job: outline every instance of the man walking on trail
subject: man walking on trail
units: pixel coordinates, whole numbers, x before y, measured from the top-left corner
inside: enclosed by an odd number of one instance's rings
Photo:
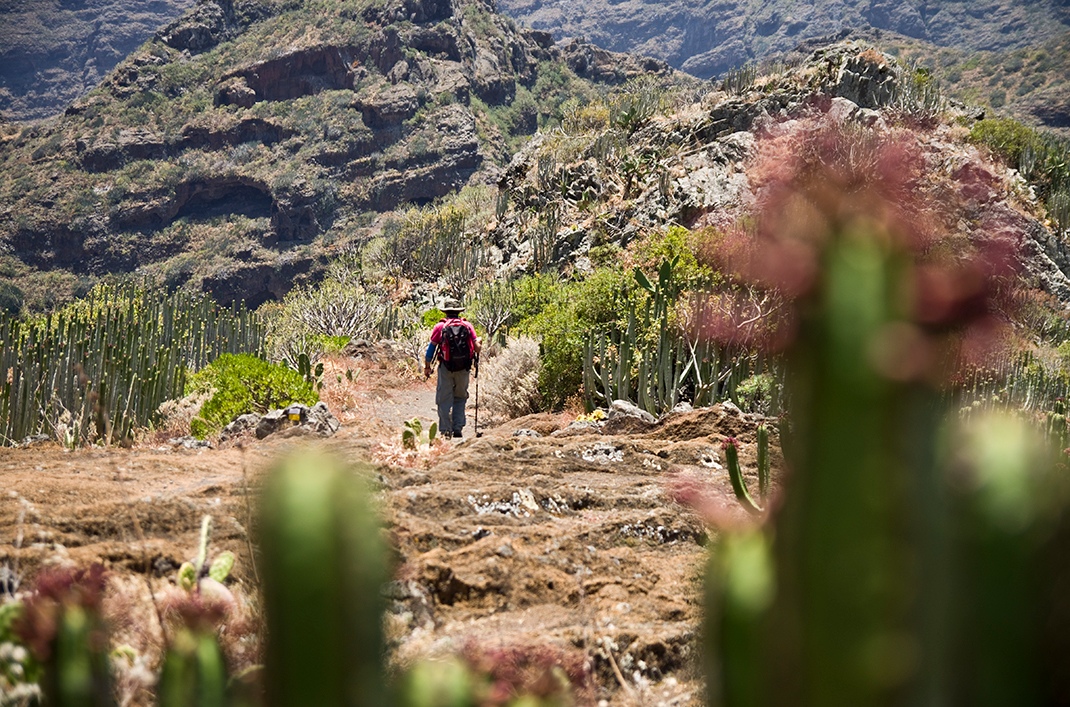
[[[461,438],[465,421],[465,407],[468,396],[470,370],[475,362],[478,371],[478,355],[482,347],[471,324],[460,316],[464,308],[456,299],[449,298],[442,304],[445,318],[439,321],[432,330],[431,339],[425,354],[425,378],[430,377],[432,362],[437,359],[438,363],[436,398],[439,422],[439,434],[447,438]]]

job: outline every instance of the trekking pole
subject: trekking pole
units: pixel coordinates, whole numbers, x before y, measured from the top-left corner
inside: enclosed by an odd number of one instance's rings
[[[479,400],[479,358],[477,355],[474,360],[475,375],[476,387],[475,385],[476,400],[475,421],[474,425],[475,429],[475,437],[480,437],[482,433],[479,430],[478,420],[480,407]]]

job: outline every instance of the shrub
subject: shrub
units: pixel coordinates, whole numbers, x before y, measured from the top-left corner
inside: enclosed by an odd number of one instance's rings
[[[739,407],[745,412],[769,414],[772,409],[775,392],[775,381],[773,375],[768,373],[764,373],[745,378],[736,388],[736,394]]]
[[[12,283],[0,280],[0,312],[5,312],[12,315],[18,315],[21,311],[25,299],[23,291]]]
[[[480,376],[483,380],[479,403],[486,413],[489,424],[496,424],[537,411],[540,405],[539,376],[541,365],[538,341],[525,336],[517,339],[510,339],[500,354],[487,360],[481,367]]]
[[[272,364],[249,354],[224,354],[190,379],[191,393],[212,389],[213,395],[202,407],[191,423],[191,434],[202,439],[217,432],[240,415],[248,413],[262,413],[294,403],[315,404],[319,398],[313,387],[296,371],[277,364]]]
[[[267,346],[269,358],[274,361],[283,362],[294,368],[301,354],[306,354],[313,362],[326,353],[343,348],[350,338],[359,339],[376,338],[388,307],[386,299],[381,293],[366,289],[350,277],[345,281],[329,279],[317,287],[296,288],[288,294],[280,305],[265,309],[264,313],[269,323]]]
[[[617,269],[606,268],[597,270],[584,280],[553,286],[541,277],[525,278],[518,282],[518,315],[529,315],[527,319],[519,321],[516,329],[519,333],[537,337],[541,342],[540,388],[545,404],[558,408],[579,391],[582,383],[584,347],[589,331],[597,325],[613,322],[620,318],[625,310],[624,303],[628,294],[630,274]],[[524,292],[532,292],[531,301],[524,301]],[[531,313],[531,309],[545,302],[541,309]]]
[[[440,309],[436,307],[433,307],[422,314],[421,321],[424,328],[431,329],[441,320],[445,317],[445,313]]]

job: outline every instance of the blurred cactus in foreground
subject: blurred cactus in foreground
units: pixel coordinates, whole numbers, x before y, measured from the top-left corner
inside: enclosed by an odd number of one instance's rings
[[[16,629],[43,667],[41,683],[45,705],[66,707],[107,707],[114,704],[109,657],[108,634],[101,616],[101,603],[105,586],[104,570],[101,565],[94,565],[87,570],[54,569],[45,571],[37,580],[35,593],[26,603]]]
[[[262,504],[260,546],[268,641],[265,671],[267,704],[277,707],[324,705],[378,707],[388,703],[385,687],[380,588],[388,578],[385,551],[379,535],[379,523],[361,479],[333,459],[309,452],[289,459],[275,469],[268,479]]]
[[[950,431],[945,380],[997,337],[1000,290],[1012,281],[1008,255],[984,244],[941,260],[942,219],[955,205],[934,203],[923,195],[924,158],[909,144],[839,128],[809,134],[789,149],[770,140],[757,232],[736,235],[733,264],[743,286],[773,288],[790,300],[776,340],[785,347],[788,419],[782,438],[789,471],[768,529],[722,534],[710,567],[707,646],[711,705],[838,705],[1047,704],[1045,673],[1066,672],[1066,654],[1040,657],[1044,615],[1040,554],[1062,497],[1050,474],[1054,458],[1030,424],[1010,414],[982,416],[965,429]]]
[[[224,657],[217,638],[215,626],[222,620],[222,612],[219,608],[192,597],[182,610],[182,625],[171,639],[164,661],[157,688],[157,696],[159,707],[186,707],[190,705],[201,707],[224,707],[230,704],[227,697],[228,676]]]

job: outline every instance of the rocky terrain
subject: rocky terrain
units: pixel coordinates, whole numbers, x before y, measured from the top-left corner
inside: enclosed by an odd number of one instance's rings
[[[730,514],[745,515],[732,496],[719,442],[728,435],[740,440],[742,466],[753,474],[755,419],[728,406],[672,413],[655,424],[623,415],[600,423],[574,423],[569,415],[534,415],[483,432],[482,436],[418,453],[400,451],[398,416],[434,418],[431,387],[387,362],[344,360],[339,365],[365,367],[358,384],[339,391],[331,382],[323,393],[344,423],[338,434],[321,444],[352,462],[369,461],[395,557],[394,581],[383,590],[392,602],[385,623],[395,664],[477,648],[551,651],[564,662],[581,666],[580,703],[703,705],[703,685],[696,665],[707,529],[691,509],[674,501],[680,487],[698,488]],[[136,650],[139,664],[152,668],[159,659],[159,638],[146,579],[160,601],[176,590],[176,569],[194,554],[202,515],[214,517],[213,552],[229,549],[239,557],[229,587],[243,602],[255,594],[255,572],[249,553],[255,490],[273,461],[303,442],[292,438],[257,440],[251,434],[215,449],[189,449],[157,438],[132,449],[64,451],[46,444],[26,449],[0,449],[0,543],[5,571],[27,580],[47,564],[103,562],[109,570],[120,640]],[[233,667],[258,662],[257,644],[234,616],[227,631],[241,631],[227,644]],[[142,705],[148,688],[134,669],[122,670],[119,684]]]
[[[54,115],[98,84],[117,64],[153,35],[159,28],[169,23],[192,5],[195,0],[139,0],[123,2],[111,0],[6,0],[0,6],[0,116],[10,120],[30,120]]]
[[[924,155],[924,186],[918,188],[931,202],[932,216],[946,225],[948,246],[962,251],[1001,241],[1016,254],[1030,282],[1065,302],[1070,298],[1070,250],[1065,239],[1021,177],[983,148],[968,141],[968,129],[984,112],[916,90],[911,73],[865,43],[848,41],[813,50],[797,67],[769,74],[737,90],[710,92],[696,105],[647,117],[623,129],[591,114],[567,123],[553,135],[539,135],[515,156],[499,184],[509,201],[493,234],[506,252],[506,266],[524,266],[547,223],[558,224],[550,245],[580,272],[619,254],[619,246],[672,222],[693,229],[711,228],[728,233],[750,214],[759,199],[764,170],[776,169],[778,150],[789,149],[810,132],[832,125],[842,125],[853,139],[903,140],[904,147]],[[531,213],[547,214],[532,224]],[[517,234],[531,234],[519,242]]]
[[[224,302],[242,299],[254,305],[283,296],[293,285],[316,277],[332,254],[365,247],[381,235],[392,211],[445,198],[462,188],[483,185],[473,196],[484,216],[471,221],[458,242],[498,274],[542,268],[548,261],[580,273],[639,235],[663,230],[668,225],[729,227],[746,216],[754,197],[748,165],[771,129],[792,130],[808,121],[840,123],[917,142],[930,156],[933,185],[956,192],[963,216],[951,225],[966,241],[983,239],[997,221],[1047,291],[1065,298],[1067,253],[1034,195],[991,155],[967,142],[968,127],[984,114],[924,92],[911,72],[865,42],[850,41],[810,51],[795,64],[725,91],[701,90],[664,64],[621,56],[578,42],[554,44],[545,32],[518,29],[477,0],[459,4],[361,5],[361,23],[339,16],[264,9],[263,16],[207,0],[118,68],[103,85],[50,124],[5,130],[0,170],[0,279],[24,291],[30,308],[45,308],[108,274],[137,272],[166,286],[202,289]],[[542,123],[544,130],[505,166],[514,149]],[[980,202],[970,181],[988,184]]]
[[[540,0],[501,0],[502,10],[531,27],[551,32],[557,37],[582,37],[611,50],[636,52],[662,59],[685,71],[704,78],[715,77],[735,67],[787,51],[805,40],[837,34],[845,30],[881,29],[944,46],[973,51],[1023,47],[1056,36],[1070,26],[1070,6],[1063,0],[1039,0],[1017,3],[996,0],[980,3],[915,0],[904,2],[886,0],[789,2],[780,0],[774,2],[675,0],[671,2],[595,0],[583,3],[559,3]]]

